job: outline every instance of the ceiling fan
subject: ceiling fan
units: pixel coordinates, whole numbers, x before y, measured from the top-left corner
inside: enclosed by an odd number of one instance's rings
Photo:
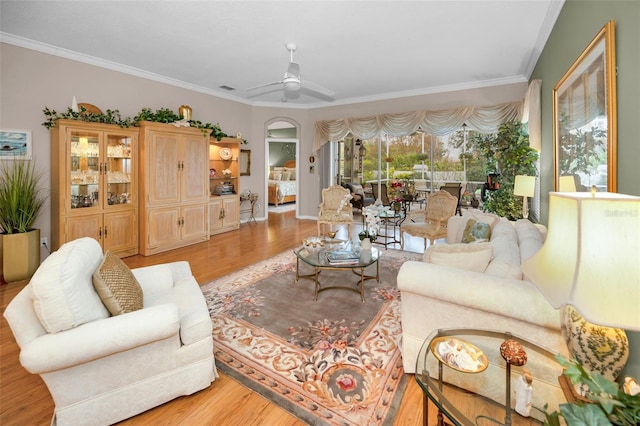
[[[297,45],[294,43],[287,43],[286,47],[290,54],[290,62],[287,71],[285,72],[282,80],[257,86],[247,89],[247,92],[254,91],[265,88],[281,85],[284,91],[285,98],[281,99],[285,102],[289,99],[294,99],[299,97],[301,92],[317,98],[329,101],[334,101],[335,92],[314,83],[301,79],[300,72],[300,65],[293,60],[293,52],[297,50]],[[254,94],[254,96],[272,92],[273,90]],[[274,90],[281,90],[278,87]]]

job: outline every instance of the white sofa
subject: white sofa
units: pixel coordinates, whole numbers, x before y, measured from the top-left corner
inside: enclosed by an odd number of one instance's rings
[[[207,306],[199,286],[193,277],[187,261],[165,264],[125,271],[133,274],[142,290],[142,308],[118,315],[111,314],[94,288],[93,273],[102,268],[103,256],[99,243],[89,237],[68,242],[45,260],[27,285],[9,304],[4,314],[20,348],[20,362],[28,372],[40,375],[49,389],[55,404],[52,425],[100,425],[111,424],[130,417],[182,395],[187,395],[209,386],[217,375],[213,355],[212,325]]]
[[[439,329],[462,328],[484,329],[509,332],[549,349],[553,352],[567,356],[567,350],[560,329],[560,312],[552,307],[531,281],[523,277],[519,264],[538,250],[543,243],[546,229],[527,220],[510,222],[503,218],[476,211],[466,211],[462,216],[454,216],[448,222],[447,244],[439,243],[429,248],[425,253],[425,259],[436,263],[424,261],[409,261],[404,263],[398,272],[397,283],[401,293],[402,343],[403,364],[405,372],[414,373],[420,348],[427,337]],[[554,373],[548,375],[546,383],[534,383],[534,402],[541,406],[548,401],[552,407],[563,398],[556,379],[562,370],[552,362],[550,367]],[[490,242],[464,244],[460,242],[469,219],[489,224],[491,228]],[[503,390],[483,388],[482,383],[464,385],[473,387],[474,391],[497,400],[504,399]],[[537,368],[531,365],[524,367]]]

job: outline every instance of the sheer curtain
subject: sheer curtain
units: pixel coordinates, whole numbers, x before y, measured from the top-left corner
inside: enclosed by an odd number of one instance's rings
[[[368,139],[376,137],[383,133],[393,136],[402,136],[413,133],[420,128],[427,133],[438,136],[443,136],[458,130],[464,123],[470,129],[485,133],[492,133],[498,130],[499,125],[506,121],[521,120],[524,101],[520,101],[487,107],[460,107],[435,111],[416,111],[404,113],[387,114],[358,118],[350,118],[335,120],[317,121],[315,125],[314,152],[318,152],[323,145],[330,141],[339,141],[351,133],[357,138]]]

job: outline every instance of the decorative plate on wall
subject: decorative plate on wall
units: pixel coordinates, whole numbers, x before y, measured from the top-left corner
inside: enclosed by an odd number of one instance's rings
[[[219,154],[221,159],[224,160],[230,160],[232,157],[232,152],[230,148],[222,148]]]

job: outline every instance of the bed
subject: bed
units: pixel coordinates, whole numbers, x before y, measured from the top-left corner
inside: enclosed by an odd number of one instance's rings
[[[296,201],[296,160],[289,160],[281,166],[272,167],[272,169],[269,174],[268,187],[268,204],[272,204],[276,206],[280,204],[288,203]]]

